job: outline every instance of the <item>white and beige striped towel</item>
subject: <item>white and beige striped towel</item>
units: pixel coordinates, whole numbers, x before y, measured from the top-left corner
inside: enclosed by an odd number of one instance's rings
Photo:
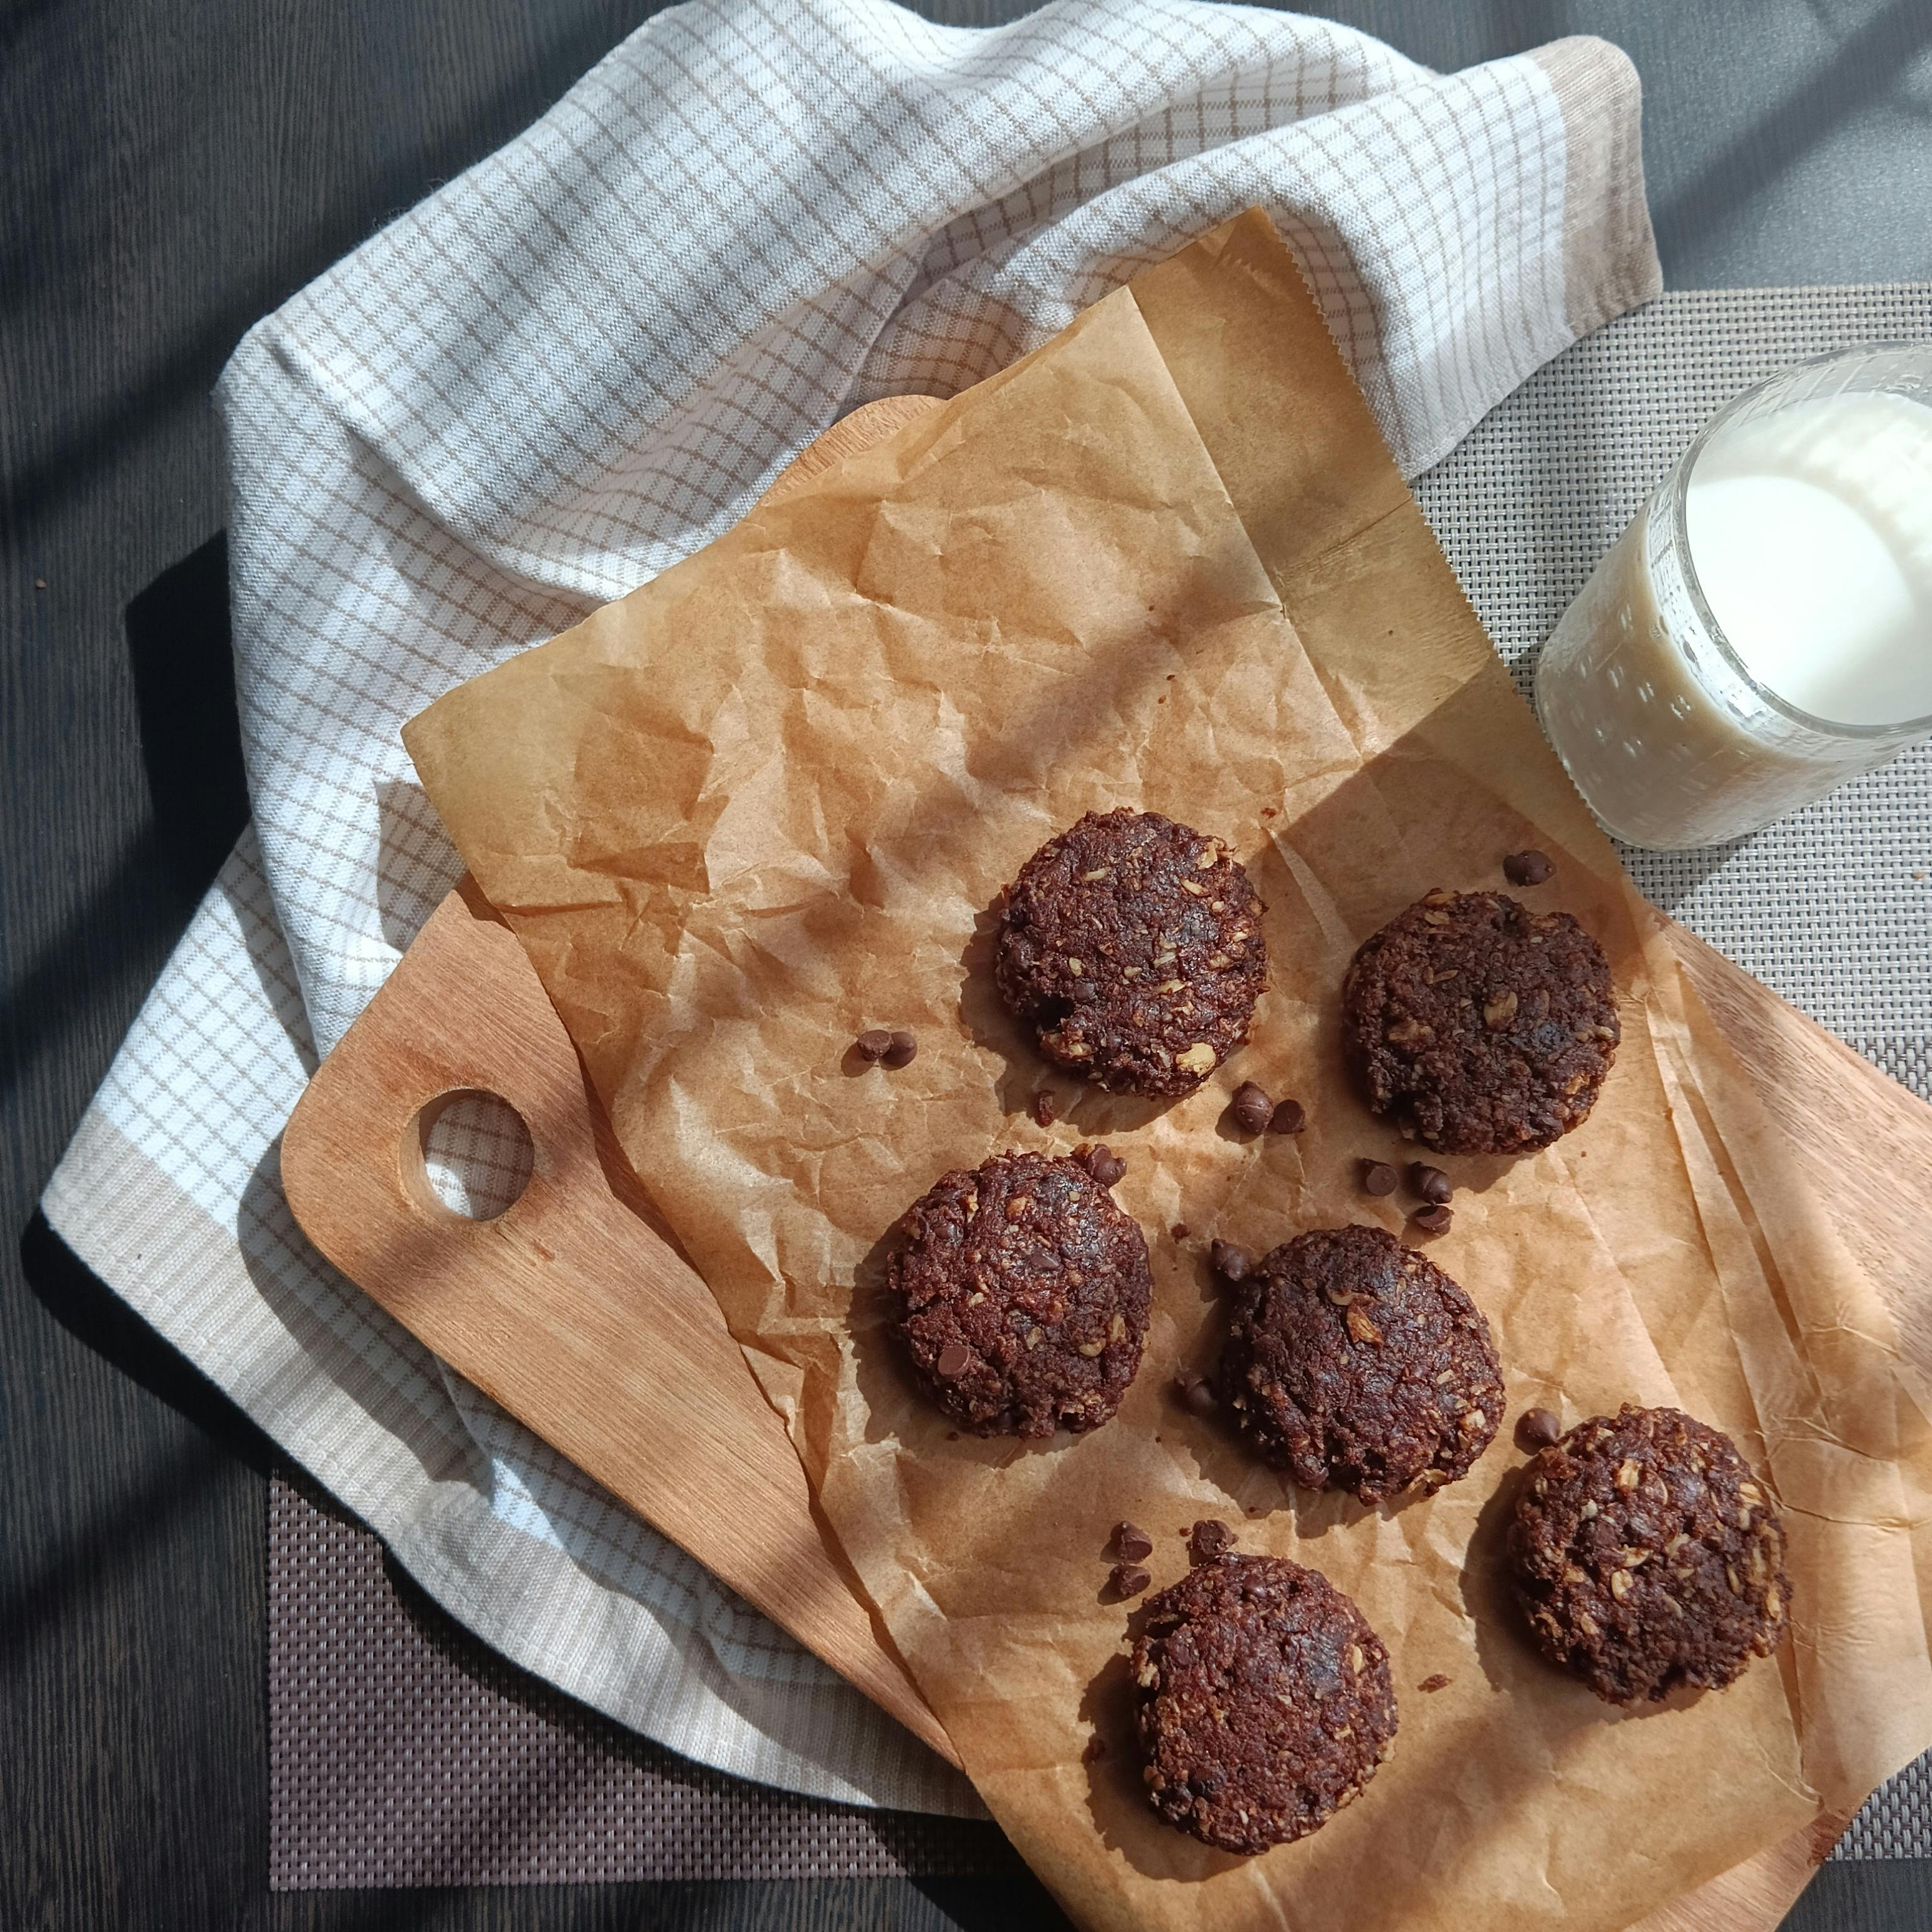
[[[800,446],[860,400],[899,389],[953,392],[1036,344],[1121,278],[1251,203],[1266,207],[1300,256],[1406,473],[1434,462],[1532,369],[1660,285],[1641,184],[1636,76],[1613,48],[1578,39],[1450,76],[1433,74],[1365,36],[1310,17],[1189,0],[1060,0],[1002,29],[939,29],[878,0],[700,0],[653,19],[524,135],[376,236],[249,333],[220,383],[234,484],[230,540],[238,689],[255,818],[136,1023],[44,1199],[49,1220],[85,1259],[384,1538],[404,1565],[457,1616],[525,1666],[673,1748],[727,1770],[821,1796],[941,1811],[973,1808],[964,1784],[812,1660],[428,1355],[305,1247],[279,1190],[275,1141],[309,1070],[373,994],[458,868],[398,742],[398,724],[448,687],[562,628],[724,531]]]

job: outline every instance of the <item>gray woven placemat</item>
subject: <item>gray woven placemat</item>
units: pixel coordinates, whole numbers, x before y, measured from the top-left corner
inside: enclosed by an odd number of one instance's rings
[[[278,1483],[270,1493],[271,1882],[278,1888],[664,1878],[851,1876],[1012,1870],[1014,1855],[991,1826],[841,1808],[754,1787],[677,1760],[512,1670],[393,1586],[373,1538]],[[1424,507],[1490,632],[1526,690],[1533,652],[1640,502],[1704,419],[1736,392],[1790,362],[1874,339],[1932,337],[1932,284],[1876,288],[1710,292],[1671,296],[1600,331],[1534,377],[1417,487]],[[1650,897],[1922,1096],[1932,1100],[1932,748],[1924,748],[1752,839],[1717,852],[1627,856]],[[1861,1812],[1834,1856],[1932,1856],[1932,1756],[1894,1778]]]
[[[991,1823],[838,1805],[748,1784],[681,1758],[609,1721],[498,1658],[388,1568],[374,1535],[278,1478],[269,1491],[270,1885],[274,1890],[562,1882],[845,1877],[1019,1872],[1021,1862]]]

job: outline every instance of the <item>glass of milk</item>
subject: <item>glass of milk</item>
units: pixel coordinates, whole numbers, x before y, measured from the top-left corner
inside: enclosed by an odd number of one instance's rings
[[[1536,703],[1545,728],[1587,802],[1613,836],[1637,846],[1676,849],[1720,843],[1757,830],[1932,733],[1932,345],[1882,344],[1801,364],[1744,393],[1707,425],[1604,560],[1545,645],[1535,673]]]

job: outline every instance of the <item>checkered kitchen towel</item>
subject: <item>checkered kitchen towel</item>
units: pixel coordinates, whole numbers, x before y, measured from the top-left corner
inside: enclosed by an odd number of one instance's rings
[[[1312,18],[1191,0],[1060,0],[1005,28],[940,29],[877,0],[701,0],[652,20],[520,138],[382,232],[250,332],[221,381],[233,480],[231,542],[238,686],[255,818],[132,1031],[44,1199],[48,1219],[87,1262],[374,1528],[430,1594],[514,1660],[661,1742],[721,1768],[822,1796],[946,1812],[973,1808],[964,1784],[818,1664],[433,1358],[305,1246],[279,1190],[275,1139],[309,1070],[374,993],[458,868],[398,742],[398,724],[448,687],[566,627],[725,530],[797,448],[858,402],[898,390],[952,392],[1034,346],[1122,279],[1252,203],[1265,206],[1296,251],[1407,473],[1442,456],[1490,406],[1574,338],[1654,293],[1660,283],[1641,185],[1636,76],[1613,48],[1582,39],[1444,77],[1357,33]]]

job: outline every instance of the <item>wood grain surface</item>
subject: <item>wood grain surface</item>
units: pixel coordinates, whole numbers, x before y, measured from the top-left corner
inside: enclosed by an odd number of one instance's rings
[[[135,1011],[242,823],[245,806],[228,661],[223,463],[208,389],[242,330],[384,221],[517,131],[657,7],[656,0],[17,0],[0,13],[0,1925],[51,1931],[469,1928],[492,1932],[632,1926],[928,1932],[1061,1924],[1038,1892],[1014,1884],[898,1880],[272,1896],[266,1891],[262,1475],[272,1447],[31,1220],[33,1204]],[[1575,32],[1606,32],[1630,51],[1646,82],[1645,163],[1671,286],[1881,280],[1932,274],[1932,248],[1900,88],[1922,83],[1932,12],[1914,0],[1325,0],[1319,9],[1448,70]],[[1828,1866],[1792,1916],[1788,1932],[1897,1932],[1932,1925],[1932,1862]],[[1028,12],[1030,0],[914,0],[928,18],[977,26]]]

